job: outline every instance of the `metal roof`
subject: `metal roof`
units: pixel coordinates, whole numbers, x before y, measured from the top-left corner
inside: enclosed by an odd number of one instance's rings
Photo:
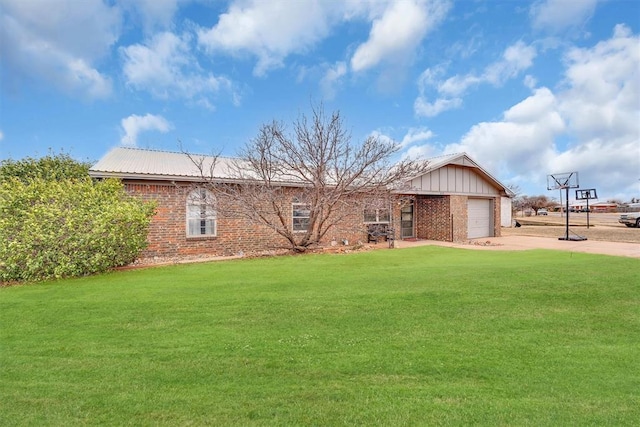
[[[97,178],[114,177],[124,179],[171,180],[193,181],[204,179],[200,170],[194,162],[201,162],[205,177],[209,179],[232,180],[238,175],[230,173],[230,167],[240,159],[207,155],[188,155],[184,153],[152,150],[126,147],[116,147],[111,150],[90,169],[90,176]],[[429,163],[425,174],[450,164],[473,168],[478,171],[499,188],[503,189],[507,195],[513,197],[514,193],[481,167],[465,153],[455,153],[428,159]]]
[[[202,178],[202,174],[195,162],[201,162],[205,176],[224,179],[229,177],[228,169],[233,159],[228,158],[204,155],[190,155],[191,159],[186,153],[161,151],[124,147],[116,147],[110,151],[94,165],[90,168],[89,175],[99,178],[110,177],[152,179],[183,179],[190,180]],[[210,172],[213,165],[212,175]]]

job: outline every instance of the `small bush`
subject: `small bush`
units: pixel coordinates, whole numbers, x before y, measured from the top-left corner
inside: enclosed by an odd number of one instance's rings
[[[118,180],[92,181],[89,176],[60,179],[58,174],[54,180],[43,176],[28,177],[3,174],[0,183],[0,282],[31,281],[85,275],[102,272],[114,267],[128,264],[135,260],[147,243],[148,226],[155,210],[154,205],[144,203],[127,195],[122,184]]]

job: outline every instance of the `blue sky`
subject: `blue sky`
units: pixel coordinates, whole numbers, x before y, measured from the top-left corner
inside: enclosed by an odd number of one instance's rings
[[[190,152],[232,155],[266,123],[275,119],[289,123],[320,101],[327,111],[340,110],[355,141],[374,135],[403,143],[402,155],[427,157],[465,151],[505,185],[517,185],[524,194],[558,196],[546,189],[546,176],[551,173],[579,171],[580,188],[596,188],[601,200],[640,198],[640,2],[633,0],[450,1],[446,0],[283,0],[0,0],[0,158],[18,159],[62,150],[78,159],[96,161],[110,149],[120,145],[175,151],[182,145]]]

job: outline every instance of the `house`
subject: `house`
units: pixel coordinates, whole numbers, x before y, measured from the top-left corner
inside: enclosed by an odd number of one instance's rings
[[[617,212],[618,210],[618,204],[613,202],[594,202],[596,203],[591,203],[589,204],[589,208],[594,212]]]
[[[281,237],[271,229],[234,215],[218,215],[213,195],[201,185],[203,181],[201,172],[184,153],[119,147],[110,151],[89,170],[94,179],[115,178],[121,179],[128,193],[144,200],[154,200],[157,204],[157,211],[150,226],[147,248],[142,257],[208,256],[221,256],[264,253],[284,245]],[[466,154],[462,153],[431,159],[426,172],[409,180],[394,194],[399,202],[386,209],[366,210],[344,215],[346,224],[330,236],[329,240],[367,242],[367,227],[372,224],[383,224],[395,230],[395,239],[423,239],[460,242],[475,238],[500,236],[501,223],[505,220],[504,210],[508,210],[508,221],[510,225],[512,193]],[[206,168],[211,166],[211,176],[221,183],[232,179],[225,173],[225,164],[229,159],[199,156]],[[291,221],[293,228],[304,225],[305,207],[296,200],[291,200]]]
[[[575,212],[581,212],[586,211],[587,207],[591,212],[618,212],[618,207],[617,203],[605,202],[599,202],[596,200],[586,201],[588,200],[580,200],[570,204],[570,211]]]

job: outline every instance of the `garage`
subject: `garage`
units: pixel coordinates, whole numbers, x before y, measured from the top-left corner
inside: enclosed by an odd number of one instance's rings
[[[459,153],[442,156],[430,160],[426,172],[413,178],[397,190],[404,200],[409,200],[414,204],[413,217],[413,228],[415,232],[411,238],[456,242],[465,242],[472,238],[500,237],[501,223],[505,219],[506,226],[510,226],[511,199],[515,194],[494,178],[465,153]],[[396,229],[400,228],[399,220]]]
[[[492,213],[493,212],[491,200],[485,199],[469,199],[467,207],[468,209],[468,225],[467,229],[469,238],[493,237],[492,228]]]

